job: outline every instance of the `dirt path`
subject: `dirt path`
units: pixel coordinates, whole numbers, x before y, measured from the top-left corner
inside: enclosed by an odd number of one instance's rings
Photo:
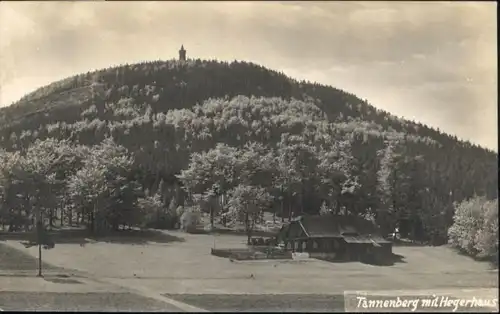
[[[204,309],[190,305],[186,303],[180,302],[149,289],[139,284],[135,284],[131,285],[117,283],[105,278],[99,279],[90,277],[87,279],[99,283],[105,283],[117,286],[128,291],[129,292],[162,302],[167,303],[176,307],[186,312],[209,312]]]

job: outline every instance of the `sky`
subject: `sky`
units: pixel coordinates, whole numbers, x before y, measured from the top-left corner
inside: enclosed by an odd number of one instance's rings
[[[345,90],[392,114],[424,123],[461,138],[498,151],[497,90],[497,51],[496,2],[258,2],[96,2],[86,1],[64,2],[3,2],[0,7],[0,106],[8,105],[39,87],[72,75],[114,65],[152,60],[177,58],[179,47],[183,44],[190,58],[251,61],[284,73],[296,79],[314,81]]]

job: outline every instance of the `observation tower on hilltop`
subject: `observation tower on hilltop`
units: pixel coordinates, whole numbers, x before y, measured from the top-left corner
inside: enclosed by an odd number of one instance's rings
[[[182,61],[186,61],[186,51],[183,46],[182,44],[181,47],[179,51],[179,60]]]

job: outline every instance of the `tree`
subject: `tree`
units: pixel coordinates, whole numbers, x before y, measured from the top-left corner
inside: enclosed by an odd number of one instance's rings
[[[402,143],[396,140],[387,140],[385,149],[378,152],[381,157],[379,170],[377,171],[378,183],[377,190],[379,194],[380,206],[377,212],[377,223],[381,226],[384,233],[392,231],[401,218],[407,218],[411,216],[411,212],[419,208],[421,204],[417,204],[415,208],[409,208],[410,201],[409,197],[411,193],[411,177],[419,174],[411,172],[411,165],[415,159],[401,151]]]
[[[12,199],[12,192],[9,188],[12,186],[11,173],[12,166],[16,159],[16,154],[8,153],[4,150],[0,148],[0,218],[2,221],[2,226],[5,230],[5,224],[11,221],[12,217],[11,212],[11,208],[15,208],[15,205],[11,202],[8,201]]]
[[[7,156],[3,152],[1,158],[4,163],[0,171],[0,177],[4,200],[21,198],[27,201],[18,203],[23,208],[25,213],[33,214],[32,207],[34,208],[35,220],[36,227],[35,231],[36,239],[32,239],[28,245],[38,245],[39,249],[39,262],[38,275],[42,277],[42,246],[49,248],[54,247],[54,243],[47,235],[44,224],[43,216],[52,205],[55,198],[51,191],[56,183],[56,174],[55,169],[62,158],[53,151],[40,149],[44,147],[44,142],[37,141],[33,147],[23,156],[17,153]],[[8,195],[16,190],[10,190],[13,185],[17,187],[15,195]],[[6,182],[6,179],[11,182]]]
[[[39,169],[46,177],[49,180],[48,193],[42,193],[42,197],[45,202],[44,209],[44,214],[49,218],[49,226],[53,227],[53,220],[56,216],[56,210],[58,206],[61,210],[61,218],[63,215],[62,211],[64,204],[64,198],[67,197],[66,184],[66,180],[80,168],[84,157],[85,151],[82,147],[72,145],[68,140],[64,140],[60,141],[52,138],[49,138],[43,141],[37,141],[26,150],[25,159],[32,162],[39,160],[45,160],[34,169]],[[45,156],[45,158],[39,159],[40,156]],[[43,164],[45,162],[48,164]]]
[[[247,234],[247,243],[250,244],[251,240],[252,232],[255,226],[255,222],[259,217],[261,211],[268,206],[272,199],[268,192],[264,188],[240,184],[230,191],[228,204],[231,212],[237,220],[245,224],[245,230]]]
[[[200,209],[200,211],[205,213],[209,213],[210,219],[210,228],[213,229],[214,227],[214,216],[220,212],[219,201],[218,203],[217,196],[218,194],[216,190],[218,186],[214,186],[214,187],[205,191],[205,193],[199,194],[193,194],[192,197],[195,206]]]
[[[268,188],[273,188],[273,183],[272,181],[275,174],[275,157],[272,150],[257,142],[249,142],[240,149],[236,150],[233,159],[235,164],[234,167],[235,169],[231,171],[233,175],[232,185],[233,187],[235,182],[241,183],[247,185],[253,185]]]
[[[349,149],[350,142],[346,141],[338,141],[326,149],[322,149],[319,153],[319,160],[317,173],[320,181],[320,188],[322,196],[326,198],[336,214],[338,214],[341,206],[345,204],[344,199],[346,194],[353,194],[358,187],[357,179],[352,172],[353,163],[352,162],[352,155]]]
[[[143,226],[148,226],[150,222],[155,221],[157,225],[159,221],[158,216],[161,211],[162,211],[163,207],[162,197],[158,192],[153,195],[146,195],[138,199],[138,207],[144,220]]]
[[[84,167],[77,172],[70,180],[68,183],[68,189],[72,198],[73,202],[79,205],[79,208],[85,218],[87,216],[87,226],[92,232],[96,232],[95,218],[97,211],[105,198],[105,194],[107,190],[105,173],[106,169],[102,165],[98,166],[93,162],[86,160]]]
[[[214,217],[219,206],[216,206],[219,197],[226,194],[229,189],[234,185],[235,179],[236,164],[238,157],[238,150],[223,144],[218,144],[215,148],[203,153],[194,153],[191,158],[191,162],[188,169],[182,170],[181,174],[176,177],[182,182],[187,192],[192,195],[199,194],[197,201],[208,205],[209,214],[212,228],[214,224]]]
[[[299,194],[302,189],[302,185],[304,182],[301,170],[302,170],[300,156],[302,149],[306,150],[309,148],[300,144],[295,145],[289,141],[288,134],[283,134],[282,139],[278,145],[275,162],[277,171],[277,175],[275,176],[276,182],[279,186],[281,197],[282,219],[283,222],[283,203],[285,195],[288,197],[288,217],[291,221],[293,211],[292,204],[293,197],[298,194]],[[301,141],[297,138],[293,138],[292,140]],[[304,159],[304,163],[308,162]],[[300,210],[303,210],[302,205]]]
[[[69,180],[68,187],[73,200],[78,204],[80,208],[87,217],[89,229],[93,232],[100,232],[107,226],[117,230],[121,223],[134,224],[141,223],[138,219],[140,216],[137,207],[137,201],[140,194],[140,187],[131,174],[133,160],[124,147],[116,145],[112,139],[108,139],[92,150],[90,155],[85,159],[83,167]]]

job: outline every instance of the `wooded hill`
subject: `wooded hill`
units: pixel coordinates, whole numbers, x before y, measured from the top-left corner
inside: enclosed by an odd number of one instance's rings
[[[134,198],[131,203],[151,204],[155,200],[172,208],[189,203],[203,205],[214,217],[223,212],[242,212],[247,214],[262,210],[271,211],[282,217],[317,212],[321,209],[361,215],[373,215],[384,230],[389,231],[399,220],[410,236],[438,243],[446,242],[448,228],[453,222],[453,203],[479,195],[492,199],[497,197],[498,181],[497,154],[422,124],[401,119],[377,109],[353,95],[331,87],[309,82],[294,80],[282,74],[251,63],[190,60],[183,62],[173,60],[149,62],[115,67],[79,75],[42,87],[14,104],[0,110],[0,144],[10,165],[18,158],[40,155],[40,151],[56,151],[60,141],[75,150],[80,162],[72,165],[77,168],[59,176],[66,193],[81,194],[91,175],[76,177],[79,167],[120,164],[122,182],[134,181],[145,196]],[[7,217],[17,210],[25,216],[31,215],[22,207],[8,204],[11,185],[3,183],[3,216]],[[75,203],[71,207],[83,214],[90,206]],[[113,206],[130,210],[131,206],[116,206],[126,194],[123,189]],[[4,179],[12,175],[13,168],[4,170]],[[94,220],[99,205],[93,204],[92,216]],[[86,149],[76,145],[94,147],[83,154]],[[131,157],[125,161],[117,157],[127,155]],[[116,153],[106,156],[106,150]]]

